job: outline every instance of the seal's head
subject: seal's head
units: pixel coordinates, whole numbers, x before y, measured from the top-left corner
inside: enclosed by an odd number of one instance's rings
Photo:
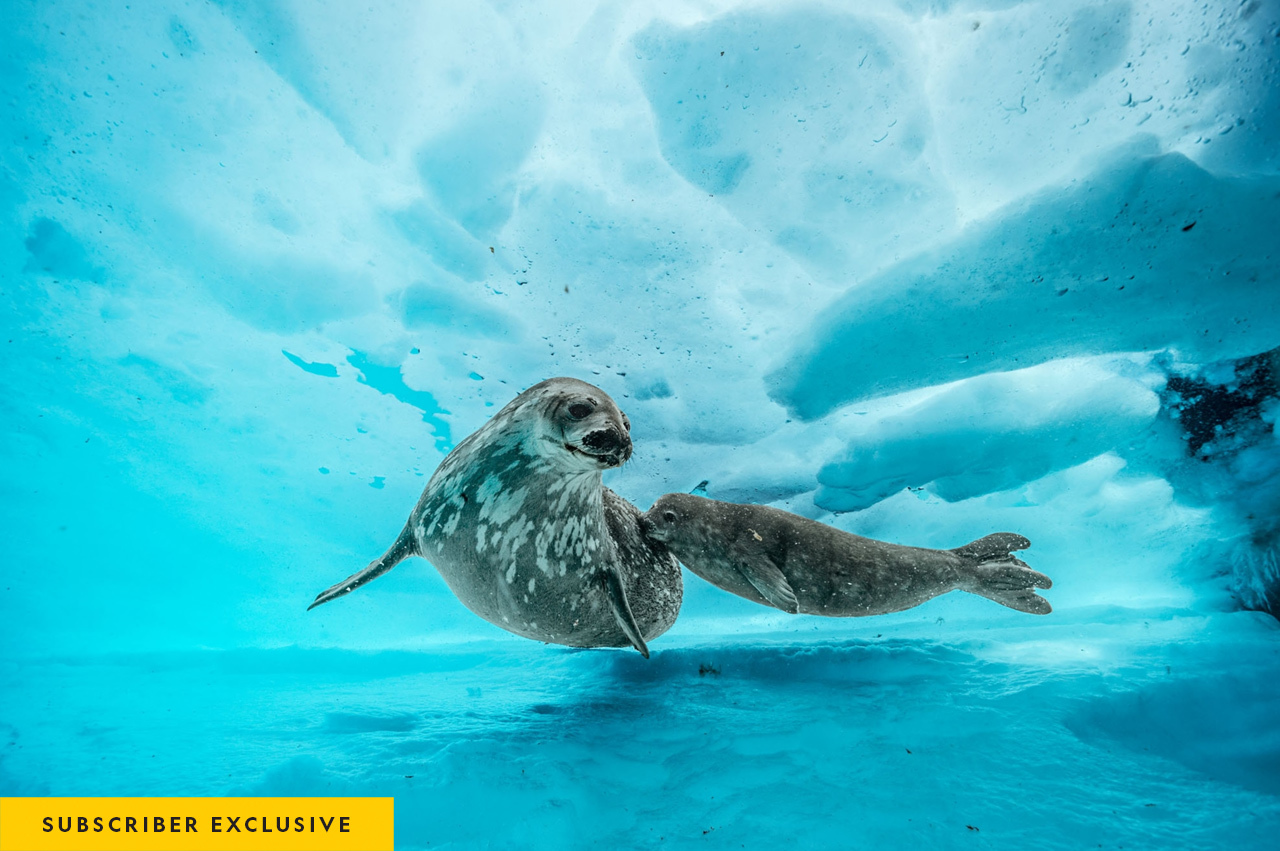
[[[699,497],[682,493],[670,493],[659,498],[641,518],[641,526],[647,536],[662,543],[674,543],[681,530],[690,530],[690,521],[701,512],[705,510],[708,501]]]
[[[537,414],[537,436],[541,454],[565,472],[591,472],[622,466],[631,456],[630,421],[606,392],[590,384],[571,378],[553,378],[534,386],[521,395]]]

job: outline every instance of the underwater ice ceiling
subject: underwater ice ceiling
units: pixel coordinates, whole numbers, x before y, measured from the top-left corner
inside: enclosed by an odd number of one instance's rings
[[[1280,4],[1272,2],[877,2],[860,4],[556,3],[367,4],[226,0],[209,3],[18,2],[3,35],[2,269],[5,345],[3,514],[11,576],[0,635],[14,644],[213,645],[289,643],[370,646],[497,632],[469,616],[424,564],[351,601],[343,615],[304,616],[313,592],[383,551],[443,454],[523,388],[554,374],[584,378],[614,395],[633,421],[636,458],[606,483],[643,508],[660,493],[698,488],[715,498],[777,504],[865,535],[928,546],[956,546],[1005,524],[1033,539],[1035,566],[1056,577],[1054,606],[1242,606],[1280,612],[1277,386],[1280,365]],[[710,630],[772,618],[692,583],[679,629]]]

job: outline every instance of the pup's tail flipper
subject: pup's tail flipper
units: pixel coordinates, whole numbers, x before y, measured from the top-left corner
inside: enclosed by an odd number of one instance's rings
[[[397,539],[382,557],[370,563],[367,567],[320,593],[309,607],[308,611],[320,605],[350,592],[389,571],[407,557],[419,554],[415,538],[408,524]]]
[[[1030,547],[1030,541],[1023,536],[1012,533],[995,533],[958,548],[952,550],[961,560],[959,589],[982,596],[1015,610],[1035,614],[1049,614],[1052,610],[1050,603],[1035,592],[1036,588],[1047,589],[1052,587],[1052,579],[1034,570],[1011,553]]]

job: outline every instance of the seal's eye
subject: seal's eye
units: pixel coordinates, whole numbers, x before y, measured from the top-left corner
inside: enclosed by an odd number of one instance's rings
[[[668,522],[674,522],[677,520],[677,516],[675,512],[670,510],[663,511],[663,519]]]
[[[570,405],[568,409],[568,413],[572,418],[580,420],[590,415],[593,411],[593,406],[587,403],[582,402],[578,402]]]
[[[625,430],[629,432],[630,430],[630,422],[628,417],[622,412],[622,420]]]

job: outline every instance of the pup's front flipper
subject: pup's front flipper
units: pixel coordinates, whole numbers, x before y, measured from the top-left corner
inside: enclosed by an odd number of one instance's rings
[[[616,622],[633,646],[647,659],[650,654],[630,606],[621,578],[615,568],[605,568],[601,573],[602,582],[610,603]]]
[[[793,590],[785,576],[775,563],[762,551],[759,544],[753,540],[737,540],[732,547],[728,555],[746,580],[774,607],[793,614],[799,613],[798,602]]]

